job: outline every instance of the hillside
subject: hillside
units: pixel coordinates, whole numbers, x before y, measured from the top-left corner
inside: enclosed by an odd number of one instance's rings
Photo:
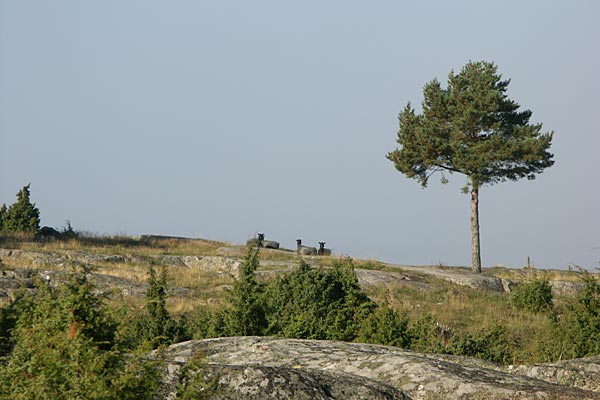
[[[509,336],[521,339],[511,362],[503,365],[475,358],[438,354],[370,344],[260,337],[219,338],[189,341],[172,345],[160,356],[167,360],[161,394],[165,398],[174,398],[175,388],[182,378],[181,372],[190,360],[201,359],[205,379],[215,378],[220,394],[213,398],[276,399],[294,398],[353,399],[365,398],[414,399],[563,398],[567,399],[600,398],[600,358],[596,358],[539,364],[534,346],[550,333],[545,330],[546,316],[513,310],[508,303],[509,294],[520,282],[542,277],[551,283],[557,308],[581,291],[583,285],[577,272],[498,268],[486,269],[483,274],[473,274],[466,268],[438,266],[412,266],[387,264],[371,260],[354,260],[355,273],[362,288],[378,303],[385,303],[415,320],[426,314],[432,317],[441,334],[460,335],[473,333],[494,323],[504,324]],[[4,238],[0,247],[2,274],[0,278],[0,302],[10,303],[20,289],[33,292],[40,283],[58,284],[73,267],[86,266],[97,290],[108,297],[109,303],[123,303],[140,308],[147,289],[147,270],[150,265],[164,265],[168,268],[169,288],[168,310],[176,317],[200,308],[216,309],[226,304],[228,290],[240,273],[245,247],[207,240],[157,237],[136,238],[91,238],[63,242],[50,240],[37,242],[25,238]],[[262,249],[256,277],[264,282],[295,269],[302,260],[317,267],[328,268],[341,257],[299,256],[288,250]],[[524,366],[523,360],[535,362]]]

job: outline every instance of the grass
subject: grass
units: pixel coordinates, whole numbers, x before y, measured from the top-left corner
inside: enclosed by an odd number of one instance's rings
[[[379,304],[386,303],[413,321],[430,314],[436,322],[451,329],[453,334],[461,336],[477,333],[495,326],[505,327],[512,348],[513,364],[547,362],[551,360],[544,358],[543,343],[548,342],[551,334],[549,313],[535,313],[514,309],[509,303],[509,294],[453,285],[447,282],[432,278],[430,282],[439,289],[423,290],[399,285],[395,287],[373,287],[367,288],[368,295]],[[558,309],[565,303],[565,298],[555,298]]]
[[[110,254],[134,256],[163,255],[212,255],[217,249],[229,245],[222,242],[200,239],[192,239],[161,237],[147,239],[123,236],[101,236],[89,234],[73,239],[64,241],[60,240],[35,241],[32,234],[0,234],[0,247],[7,249],[16,249],[51,252],[82,251],[99,254]]]
[[[482,272],[484,275],[498,277],[498,278],[509,279],[520,281],[527,281],[539,279],[545,279],[549,281],[579,282],[581,279],[581,272],[576,269],[562,270],[545,270],[525,267],[520,269],[514,269],[496,266],[497,267],[484,268]]]
[[[428,291],[402,282],[371,286],[365,288],[370,297],[379,304],[386,303],[413,321],[429,314],[438,323],[461,335],[475,334],[483,329],[498,325],[504,327],[509,334],[514,364],[549,361],[543,358],[544,353],[541,348],[551,334],[548,314],[522,311],[510,307],[509,294],[457,286],[431,276],[372,260],[355,260],[355,269],[390,271],[410,275],[414,281],[428,284]],[[161,255],[209,256],[222,254],[241,259],[245,253],[245,247],[201,239],[106,237],[89,235],[74,240],[36,242],[32,235],[0,235],[0,248],[25,250],[65,255],[76,252],[126,256],[126,262],[98,262],[93,266],[101,273],[142,283],[148,281],[148,263],[158,263]],[[167,308],[172,315],[177,317],[201,307],[213,309],[226,305],[226,289],[233,284],[233,277],[227,273],[174,265],[168,269],[168,286],[186,289],[168,298]],[[258,270],[269,273],[258,274],[259,280],[270,279],[278,273],[303,260],[313,265],[330,266],[341,258],[336,256],[316,257],[301,257],[291,250],[278,250],[262,249],[260,253],[261,261],[268,261]],[[531,268],[515,269],[495,267],[483,269],[484,275],[519,281],[538,279],[547,279],[551,281],[579,281],[581,274],[575,271],[539,270]],[[31,266],[25,265],[27,260],[8,257],[2,261],[5,268]],[[120,301],[133,309],[143,304],[143,299],[131,297],[111,300],[115,302]],[[51,263],[37,268],[54,269],[64,269],[69,265],[55,265]],[[565,302],[565,298],[555,298],[556,309],[560,309]],[[440,265],[436,268],[458,268]]]

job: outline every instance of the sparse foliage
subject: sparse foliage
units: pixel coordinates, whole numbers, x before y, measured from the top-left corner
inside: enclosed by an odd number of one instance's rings
[[[60,239],[64,240],[68,240],[75,239],[78,237],[78,233],[73,229],[69,220],[67,220],[65,226],[60,233]]]
[[[204,355],[200,353],[196,353],[183,368],[180,377],[180,381],[177,393],[177,399],[184,400],[198,400],[211,399],[218,391],[219,375],[215,373],[211,373],[208,369]]]

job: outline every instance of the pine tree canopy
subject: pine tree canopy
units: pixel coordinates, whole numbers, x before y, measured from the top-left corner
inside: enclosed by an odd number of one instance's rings
[[[531,179],[553,164],[553,154],[549,153],[553,132],[542,133],[542,124],[530,124],[531,110],[519,111],[519,104],[508,98],[506,93],[510,80],[502,80],[495,63],[479,61],[467,63],[457,75],[452,71],[449,75],[446,89],[435,78],[424,86],[424,99],[422,105],[422,114],[417,114],[409,102],[399,116],[400,127],[397,142],[402,147],[387,154],[387,158],[393,162],[397,170],[426,186],[430,177],[437,172],[442,173],[442,182],[446,179],[444,174],[462,173],[478,186],[523,178]]]
[[[2,230],[16,232],[36,232],[39,230],[40,220],[40,213],[36,206],[30,202],[30,185],[28,184],[21,189],[17,195],[17,201],[8,208],[2,215]]]

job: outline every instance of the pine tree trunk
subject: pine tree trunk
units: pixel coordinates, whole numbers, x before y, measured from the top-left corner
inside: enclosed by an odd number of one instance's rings
[[[481,273],[480,239],[479,230],[479,214],[478,210],[479,196],[479,190],[478,183],[475,181],[472,182],[471,199],[471,221],[472,243],[472,263],[471,270],[474,272]]]

